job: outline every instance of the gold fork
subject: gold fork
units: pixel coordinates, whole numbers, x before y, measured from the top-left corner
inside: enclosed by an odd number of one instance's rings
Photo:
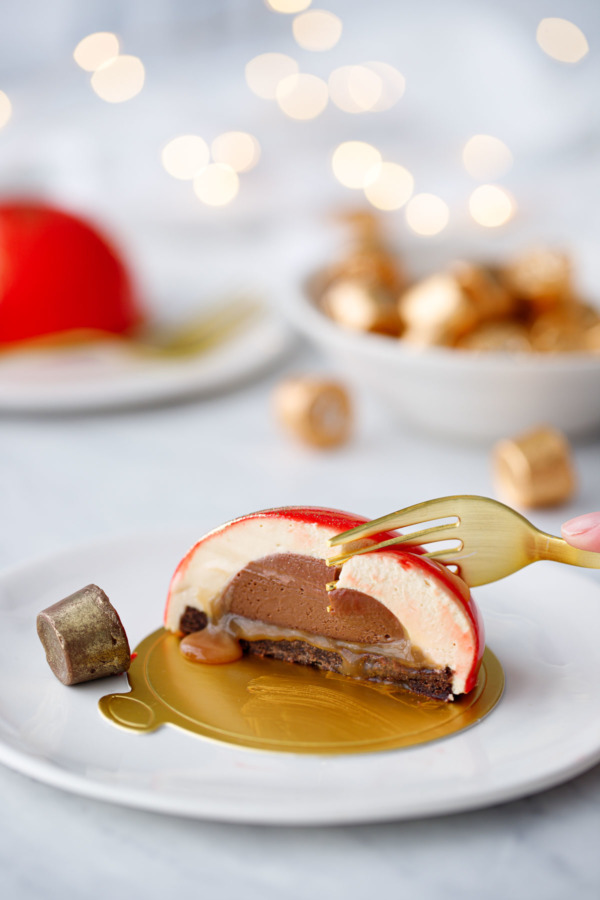
[[[329,544],[335,546],[403,527],[422,525],[451,517],[456,518],[455,522],[434,525],[328,558],[328,566],[339,566],[354,556],[390,546],[406,544],[408,550],[412,546],[448,541],[458,542],[458,547],[438,549],[424,555],[447,565],[456,566],[460,576],[472,587],[501,579],[538,560],[552,560],[572,565],[600,569],[600,553],[576,549],[561,538],[542,532],[516,511],[493,499],[478,496],[456,495],[421,503],[368,522],[331,538]]]
[[[170,329],[165,328],[143,335],[133,341],[132,349],[144,355],[163,358],[180,358],[198,355],[213,349],[255,320],[265,312],[264,305],[250,297],[239,296],[224,300],[209,309],[197,314],[182,324]]]

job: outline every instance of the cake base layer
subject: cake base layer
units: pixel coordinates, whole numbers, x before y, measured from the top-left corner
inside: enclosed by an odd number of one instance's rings
[[[362,678],[370,681],[383,682],[400,686],[415,693],[423,694],[433,699],[446,700],[452,699],[452,673],[450,669],[441,670],[416,668],[410,667],[397,660],[382,655],[365,653],[361,662]],[[240,641],[245,653],[313,667],[323,670],[344,674],[344,660],[341,654],[314,646],[304,641],[270,640]]]
[[[240,642],[244,653],[312,667],[327,671],[358,677],[364,680],[394,684],[418,694],[445,701],[453,699],[452,688],[452,671],[448,668],[441,670],[428,667],[412,666],[401,660],[375,652],[369,652],[367,644],[353,665],[349,663],[347,650],[342,652],[317,646],[305,640],[267,639],[248,640],[241,638]],[[203,630],[209,622],[205,612],[187,606],[180,620],[180,630],[184,635]]]

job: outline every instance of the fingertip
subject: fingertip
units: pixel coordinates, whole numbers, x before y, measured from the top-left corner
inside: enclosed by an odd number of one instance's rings
[[[600,512],[595,512],[582,515],[569,520],[562,525],[561,532],[564,539],[570,544],[580,549],[595,551],[600,553]]]

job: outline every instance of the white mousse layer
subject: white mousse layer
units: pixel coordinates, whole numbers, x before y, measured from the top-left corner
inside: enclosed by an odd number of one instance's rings
[[[274,553],[294,553],[322,559],[332,550],[328,545],[328,539],[338,533],[335,528],[276,517],[242,519],[212,534],[198,544],[186,564],[185,560],[176,573],[171,586],[165,626],[174,631],[178,630],[180,618],[187,605],[202,610],[210,616],[225,586],[233,576],[252,561]]]
[[[471,671],[477,648],[477,639],[472,622],[447,586],[433,574],[429,575],[419,567],[406,568],[400,564],[397,555],[380,551],[351,558],[343,567],[338,586],[366,593],[378,600],[396,616],[405,629],[412,643],[421,649],[436,667],[443,668],[447,666],[454,671],[452,687],[454,694],[464,693],[466,679]]]

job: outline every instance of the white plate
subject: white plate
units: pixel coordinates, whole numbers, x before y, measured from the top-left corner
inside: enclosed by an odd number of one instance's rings
[[[580,572],[550,563],[536,565],[507,580],[476,591],[486,622],[489,644],[500,659],[506,672],[506,693],[497,708],[478,725],[458,735],[414,749],[343,757],[317,757],[259,752],[211,742],[168,726],[150,735],[135,735],[118,729],[102,718],[96,706],[101,695],[127,688],[124,676],[67,689],[51,675],[35,631],[36,612],[89,582],[100,583],[119,610],[133,646],[160,624],[167,585],[175,564],[197,534],[146,535],[84,547],[8,571],[0,577],[0,761],[29,776],[76,793],[154,811],[236,822],[301,824],[361,822],[432,815],[475,808],[519,797],[552,786],[580,773],[600,759],[600,694],[597,690],[597,637],[600,632],[600,584]]]
[[[135,356],[115,343],[97,343],[61,350],[31,350],[0,355],[0,411],[47,412],[72,412],[126,407],[202,395],[233,385],[272,365],[290,346],[290,333],[279,320],[266,316],[206,354],[178,360],[158,360]]]

